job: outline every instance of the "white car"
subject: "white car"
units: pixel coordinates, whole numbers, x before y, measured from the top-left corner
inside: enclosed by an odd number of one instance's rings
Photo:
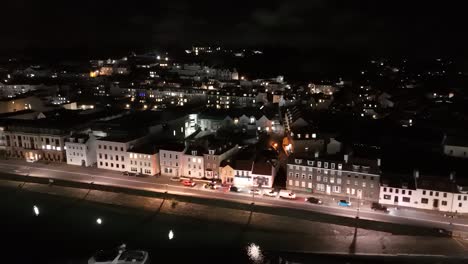
[[[278,194],[278,192],[274,190],[269,190],[267,189],[266,191],[265,189],[263,194],[270,197],[276,197]]]
[[[176,182],[180,182],[182,179],[180,177],[176,176],[172,177],[171,176],[170,180]]]
[[[261,195],[261,191],[258,189],[249,189],[249,194],[255,193],[253,194],[255,195]]]
[[[279,196],[282,198],[289,199],[294,199],[296,198],[296,194],[294,192],[287,190],[282,190],[279,192]]]

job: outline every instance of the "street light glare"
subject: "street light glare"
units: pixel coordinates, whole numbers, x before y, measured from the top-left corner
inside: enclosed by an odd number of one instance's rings
[[[34,214],[37,216],[38,216],[40,212],[39,213],[39,209],[35,204],[33,207]]]
[[[247,246],[247,253],[248,257],[252,260],[253,263],[262,263],[264,258],[264,257],[259,246],[257,244],[253,243],[252,243]]]
[[[172,230],[170,230],[168,236],[169,240],[172,240],[174,238],[174,234]]]
[[[97,224],[101,225],[103,221],[102,220],[101,218],[97,218],[96,221]]]

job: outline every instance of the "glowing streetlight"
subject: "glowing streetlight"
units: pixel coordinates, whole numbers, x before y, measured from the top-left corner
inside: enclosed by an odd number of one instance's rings
[[[40,212],[38,207],[35,205],[33,207],[34,214],[37,216],[38,216]]]
[[[247,254],[253,263],[262,263],[264,258],[264,257],[261,250],[259,246],[254,243],[252,243],[247,246]]]
[[[97,224],[100,225],[103,223],[102,219],[101,218],[97,218],[96,221]]]
[[[168,236],[169,240],[172,240],[174,238],[174,234],[172,230],[170,230]]]

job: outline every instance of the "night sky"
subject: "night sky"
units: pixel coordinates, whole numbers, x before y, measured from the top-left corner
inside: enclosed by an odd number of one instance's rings
[[[179,47],[189,47],[192,43],[240,46],[254,46],[285,47],[297,49],[363,54],[373,54],[380,55],[391,54],[450,55],[463,53],[468,43],[465,32],[467,24],[465,10],[460,0],[458,4],[449,4],[450,1],[439,1],[434,4],[429,1],[339,1],[327,0],[272,1],[268,5],[257,3],[258,1],[199,1],[181,0],[159,1],[58,1],[17,0],[13,1],[2,1],[0,53],[6,53],[26,50],[45,51],[56,50],[85,51],[110,51],[124,48]]]

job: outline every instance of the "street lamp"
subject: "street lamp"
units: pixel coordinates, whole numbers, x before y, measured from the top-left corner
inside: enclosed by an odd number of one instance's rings
[[[174,237],[174,232],[171,230],[170,229],[168,236],[169,240],[172,240]]]
[[[40,212],[38,207],[35,205],[33,207],[34,214],[37,216],[38,216]]]
[[[100,225],[103,223],[102,219],[101,218],[97,218],[96,221],[97,224]]]

